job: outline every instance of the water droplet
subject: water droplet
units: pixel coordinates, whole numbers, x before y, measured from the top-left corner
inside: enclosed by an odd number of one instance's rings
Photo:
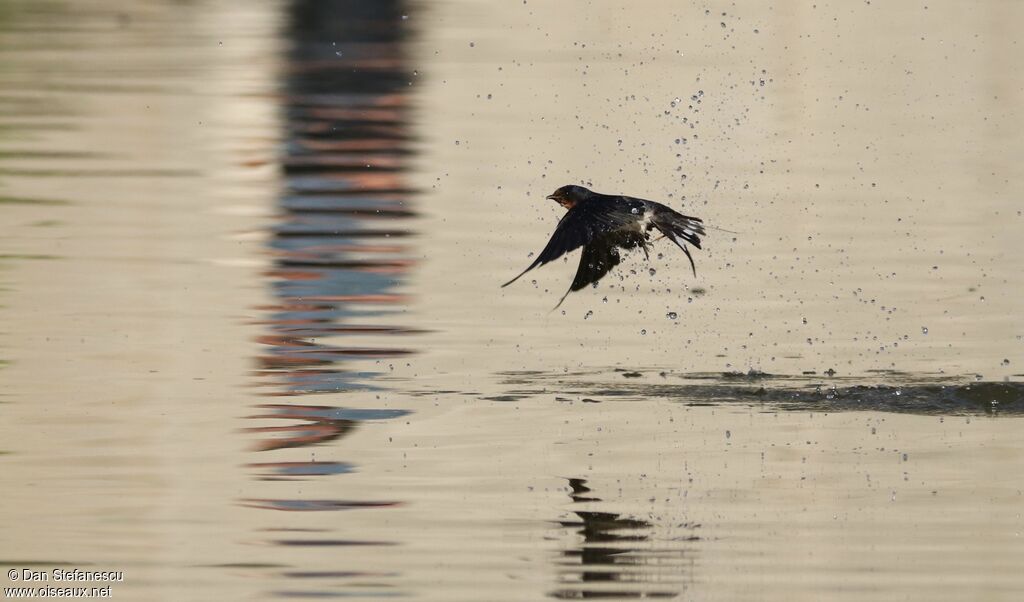
[[[646,329],[642,329],[640,332],[641,335],[646,335],[647,333]]]
[[[678,318],[678,316],[677,312],[668,312],[665,316],[669,319],[674,320]]]
[[[608,303],[608,299],[606,296],[602,298],[602,303]]]
[[[588,310],[584,316],[584,319],[587,319],[592,316],[594,312],[592,310]]]
[[[726,429],[725,434],[726,439],[730,439],[731,437],[731,431]]]
[[[403,21],[409,19],[409,16],[404,14],[400,16]]]
[[[335,54],[340,57],[343,56],[343,52],[341,51],[336,51]]]
[[[927,327],[922,327],[921,329],[923,334],[926,335],[928,334],[929,330]]]
[[[656,273],[656,269],[654,268],[649,268],[649,274],[650,276],[654,276]]]
[[[475,42],[471,41],[470,43],[469,41],[469,47],[475,47]]]
[[[1007,366],[1010,364],[1010,360],[1004,358],[1001,363],[1003,366]]]

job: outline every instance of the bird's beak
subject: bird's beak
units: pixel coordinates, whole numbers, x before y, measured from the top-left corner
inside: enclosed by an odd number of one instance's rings
[[[549,200],[553,200],[557,201],[557,199],[553,194],[548,196],[545,198]]]

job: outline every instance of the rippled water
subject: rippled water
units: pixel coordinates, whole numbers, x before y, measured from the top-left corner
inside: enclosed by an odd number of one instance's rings
[[[0,7],[0,563],[6,568],[124,570],[112,594],[121,599],[405,598],[439,600],[623,599],[820,600],[1018,600],[1024,592],[1016,561],[1024,555],[1024,446],[1021,442],[1024,263],[1020,250],[1024,85],[1014,30],[1024,17],[1015,2],[931,3],[927,6],[781,4],[770,7],[652,3],[434,3],[346,0],[146,2],[15,0]],[[564,183],[668,202],[712,225],[694,277],[684,256],[659,242],[649,260],[631,256],[594,290],[582,290],[551,311],[572,278],[574,255],[499,289],[539,252],[562,210],[542,197]]]

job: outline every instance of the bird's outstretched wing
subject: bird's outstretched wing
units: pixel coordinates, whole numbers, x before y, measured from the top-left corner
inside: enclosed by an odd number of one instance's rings
[[[569,294],[597,282],[622,261],[615,243],[610,237],[605,236],[597,238],[584,246],[576,275],[569,289],[558,302],[554,309],[558,308]]]
[[[543,265],[593,241],[603,234],[617,230],[635,221],[644,208],[641,200],[617,197],[612,200],[601,202],[594,201],[582,203],[572,208],[563,216],[547,244],[530,266],[514,278],[501,286],[506,287],[534,268]]]

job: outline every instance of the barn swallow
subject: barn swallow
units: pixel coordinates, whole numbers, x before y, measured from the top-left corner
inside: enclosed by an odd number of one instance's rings
[[[622,261],[618,250],[642,249],[648,258],[652,232],[656,231],[679,246],[686,255],[696,276],[695,265],[687,244],[701,249],[700,236],[706,233],[701,219],[683,215],[668,207],[657,202],[625,196],[600,194],[581,186],[567,185],[559,188],[547,198],[556,202],[567,210],[547,244],[530,266],[502,287],[509,285],[534,268],[550,262],[580,247],[583,249],[577,273],[569,289],[554,308],[559,307],[571,291],[577,291],[589,284],[596,283]]]

